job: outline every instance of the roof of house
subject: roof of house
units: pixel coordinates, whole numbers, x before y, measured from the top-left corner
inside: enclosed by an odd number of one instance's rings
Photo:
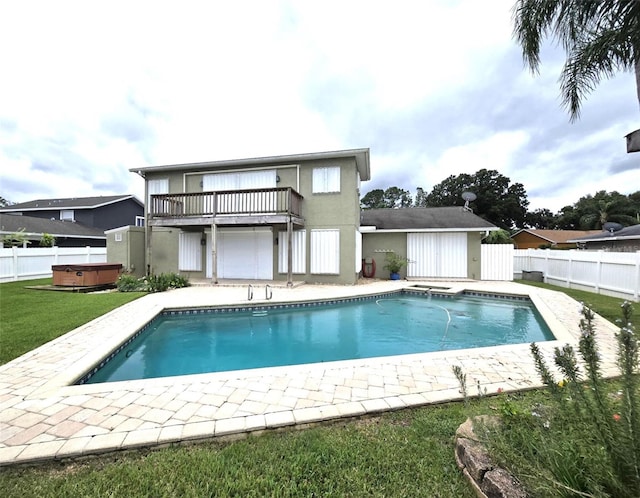
[[[538,237],[552,243],[558,244],[559,243],[571,243],[573,239],[588,235],[599,234],[600,230],[563,230],[541,229],[522,229],[511,235],[512,239],[521,233],[525,232]]]
[[[273,166],[297,164],[304,161],[333,159],[344,158],[355,158],[357,167],[362,181],[370,180],[370,148],[360,148],[334,151],[296,154],[237,159],[192,163],[165,165],[150,166],[135,168],[131,168],[129,171],[137,173],[144,178],[146,172],[156,172],[188,170],[204,170],[234,168],[246,166]]]
[[[640,224],[625,227],[615,232],[603,231],[598,231],[597,233],[574,239],[568,242],[578,242],[601,241],[623,240],[636,239],[640,239]]]
[[[40,199],[16,204],[0,208],[0,212],[35,211],[58,209],[93,209],[107,205],[132,199],[143,207],[142,202],[132,195],[115,195],[113,196],[77,197],[69,198]]]
[[[13,214],[4,214],[0,213],[0,233],[7,234],[23,231],[25,235],[39,238],[44,233],[59,237],[89,238],[96,239],[106,239],[104,230],[87,226],[80,223],[67,221],[56,220]]]
[[[400,209],[369,209],[361,211],[361,227],[373,226],[378,230],[413,231],[451,231],[455,230],[474,231],[497,230],[496,226],[462,207],[442,207],[420,208],[415,207]]]

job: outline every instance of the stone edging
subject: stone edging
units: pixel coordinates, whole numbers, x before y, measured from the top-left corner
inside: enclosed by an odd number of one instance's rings
[[[485,423],[492,424],[497,423],[497,418],[482,416],[469,419],[460,425],[456,433],[455,456],[457,464],[479,497],[484,498],[526,498],[528,495],[520,483],[507,471],[494,465],[487,451],[474,433],[473,424],[475,420],[481,420]]]

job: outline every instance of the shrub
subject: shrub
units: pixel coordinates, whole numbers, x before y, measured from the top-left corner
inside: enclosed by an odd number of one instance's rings
[[[554,361],[565,379],[556,381],[536,344],[531,344],[531,351],[539,374],[552,395],[554,406],[564,424],[568,424],[582,440],[575,442],[574,448],[584,448],[586,452],[577,459],[575,454],[558,455],[557,463],[571,461],[578,466],[594,462],[592,456],[598,452],[600,471],[601,481],[591,484],[600,489],[582,489],[588,492],[604,492],[612,496],[640,496],[640,442],[639,391],[640,381],[638,375],[639,343],[631,322],[632,314],[631,304],[625,301],[622,305],[622,318],[619,322],[620,330],[616,335],[618,345],[617,364],[621,374],[620,381],[621,389],[612,396],[602,376],[600,358],[593,321],[594,312],[584,305],[580,325],[581,335],[578,348],[585,373],[584,379],[574,349],[568,345],[554,350]],[[557,465],[552,471],[556,479],[561,482],[566,473]],[[583,475],[595,475],[594,470],[587,467],[579,469]],[[576,486],[574,482],[564,484],[568,487]]]
[[[133,275],[127,274],[121,274],[116,283],[119,292],[162,292],[171,289],[186,287],[190,285],[187,277],[174,273],[163,274],[156,275],[152,274],[142,278],[138,278]]]
[[[143,279],[138,278],[133,275],[127,274],[121,274],[116,281],[116,285],[119,292],[138,292],[146,290],[146,285]]]

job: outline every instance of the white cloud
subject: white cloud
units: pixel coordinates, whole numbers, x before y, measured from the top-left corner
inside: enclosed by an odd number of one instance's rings
[[[545,47],[542,75],[534,78],[524,70],[511,37],[511,0],[480,2],[473,0],[315,2],[271,1],[208,2],[116,1],[105,4],[64,0],[13,2],[3,6],[0,18],[0,43],[4,74],[0,105],[0,195],[15,202],[40,197],[133,193],[141,197],[142,180],[126,170],[140,166],[371,146],[373,179],[363,189],[395,185],[413,190],[418,184],[427,190],[451,174],[494,168],[533,191],[532,204],[570,205],[594,186],[621,185],[634,188],[628,172],[611,174],[606,171],[625,159],[621,138],[638,122],[632,78],[626,74],[602,86],[586,103],[581,123],[573,127],[559,107],[557,77],[562,58],[555,49]],[[552,188],[545,189],[545,179],[553,179]],[[589,171],[583,178],[575,171]]]

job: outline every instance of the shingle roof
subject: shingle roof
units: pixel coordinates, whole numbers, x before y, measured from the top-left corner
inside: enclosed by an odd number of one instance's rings
[[[134,195],[115,195],[113,196],[105,196],[83,197],[46,199],[40,199],[11,205],[0,209],[0,212],[30,211],[39,210],[64,209],[91,209],[114,203],[123,201],[131,198],[142,206],[142,204]]]
[[[512,238],[523,232],[529,233],[552,243],[567,243],[572,241],[569,239],[574,239],[580,237],[602,233],[598,230],[563,230],[541,229],[522,229],[512,235]]]
[[[470,231],[497,230],[496,226],[469,211],[459,207],[435,207],[429,208],[381,209],[370,209],[361,211],[361,226],[374,226],[380,230],[404,230],[409,231],[413,230],[440,229],[460,229]]]
[[[599,231],[595,234],[570,240],[569,242],[581,242],[605,240],[637,239],[640,239],[640,224],[630,226],[622,228],[622,229],[612,233],[607,231]]]
[[[23,231],[28,235],[33,235],[39,237],[44,233],[52,235],[56,237],[62,236],[67,237],[92,238],[97,239],[106,239],[103,229],[89,227],[80,223],[67,221],[53,220],[29,216],[0,213],[0,233],[14,233],[19,231]]]
[[[144,177],[147,172],[162,172],[192,170],[199,171],[243,167],[270,166],[293,164],[315,160],[328,160],[340,158],[354,158],[361,180],[365,181],[370,179],[370,148],[364,148],[343,150],[284,155],[212,161],[193,163],[162,165],[132,168],[128,170]]]

